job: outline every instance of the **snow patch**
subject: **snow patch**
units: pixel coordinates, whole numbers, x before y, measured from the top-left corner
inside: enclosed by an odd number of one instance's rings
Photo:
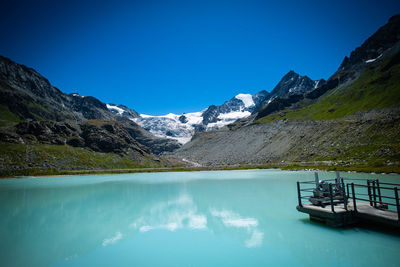
[[[131,119],[142,127],[149,130],[153,134],[158,137],[165,138],[173,139],[178,141],[179,143],[184,144],[190,141],[195,131],[195,125],[201,124],[203,119],[202,116],[202,112],[194,112],[192,113],[185,113],[180,115],[171,113],[165,115],[159,116],[153,116],[144,114],[140,114],[139,118]],[[185,116],[187,121],[188,122],[182,122],[178,119],[182,116]]]
[[[84,98],[85,96],[80,95],[76,93],[73,93],[72,96],[74,96]]]
[[[222,127],[232,123],[240,119],[250,116],[252,114],[248,111],[234,111],[236,112],[222,113],[217,117],[220,120],[214,123],[209,123],[207,126],[207,130],[217,129],[222,128]]]
[[[241,100],[244,104],[246,108],[256,105],[255,104],[254,102],[251,94],[239,94],[235,96],[235,98]]]
[[[316,81],[315,80],[315,84],[314,89],[317,88],[320,82],[320,80]]]
[[[114,105],[106,104],[107,108],[110,110],[114,110],[120,115],[122,115],[124,112],[124,110],[120,108],[119,107]]]
[[[382,54],[377,57],[377,58],[366,60],[365,63],[371,63],[375,61],[381,57],[382,55]]]

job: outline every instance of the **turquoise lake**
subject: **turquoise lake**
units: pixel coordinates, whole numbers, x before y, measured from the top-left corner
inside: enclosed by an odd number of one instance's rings
[[[305,171],[250,170],[246,171],[226,171],[130,174],[42,178],[7,179],[0,180],[0,266],[268,266],[400,266],[400,236],[383,231],[360,227],[335,229],[310,221],[307,215],[296,211],[297,200],[296,181],[313,180],[314,173]],[[382,181],[400,182],[400,175],[378,175],[354,173],[342,173],[345,178],[378,178]],[[319,172],[320,178],[335,178],[335,172]]]

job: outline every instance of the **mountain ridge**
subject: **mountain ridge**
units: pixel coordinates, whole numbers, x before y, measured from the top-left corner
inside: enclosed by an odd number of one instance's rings
[[[131,120],[121,119],[108,109],[107,105],[94,97],[75,94],[66,94],[57,88],[51,85],[49,81],[31,68],[18,64],[7,58],[0,56],[0,142],[3,147],[7,146],[8,150],[2,150],[0,154],[0,166],[1,172],[25,171],[32,169],[61,168],[68,165],[70,161],[83,168],[101,168],[101,166],[112,166],[119,167],[124,166],[139,167],[169,165],[173,163],[157,156],[165,151],[172,151],[180,146],[176,141],[158,138],[147,132]],[[67,160],[61,159],[57,151],[69,151],[71,158]],[[104,154],[110,154],[109,158],[113,158],[113,163],[103,163]],[[87,160],[87,155],[91,155],[104,165]],[[29,163],[29,159],[41,159],[36,162]],[[134,110],[129,110],[128,115],[135,115]],[[21,146],[26,149],[25,153],[21,150]]]
[[[308,162],[315,165],[321,162],[351,166],[393,166],[393,170],[400,171],[400,67],[400,15],[396,15],[345,58],[336,72],[327,80],[313,80],[289,70],[271,92],[263,90],[253,95],[239,94],[219,106],[213,105],[200,112],[159,116],[139,114],[134,110],[120,104],[104,103],[92,96],[82,96],[77,93],[67,95],[50,84],[48,80],[32,69],[0,56],[0,151],[0,173],[24,173],[35,170],[70,168],[83,169],[175,166],[187,162],[205,165],[257,164],[287,162],[292,164]],[[184,137],[188,141],[182,148],[175,139]],[[148,132],[158,128],[163,139]]]
[[[184,158],[204,165],[223,164],[253,164],[291,162],[291,164],[339,164],[342,168],[362,166],[379,168],[385,166],[390,170],[400,171],[400,109],[400,16],[397,15],[351,53],[350,57],[338,69],[325,83],[302,95],[295,94],[287,97],[277,97],[270,101],[248,120],[240,121],[217,131],[196,134],[190,142],[170,155],[173,157]]]
[[[277,97],[286,96],[290,96],[298,94],[304,94],[314,89],[316,85],[321,85],[325,83],[324,79],[316,80],[312,80],[306,76],[301,76],[292,70],[285,74],[271,92],[263,90],[252,95],[240,93],[229,100],[220,105],[211,105],[205,110],[198,112],[175,114],[171,113],[163,116],[154,116],[141,114],[133,120],[147,130],[159,137],[175,139],[184,144],[188,142],[196,132],[200,132],[219,129],[238,120],[246,118],[256,113],[262,107],[262,103],[268,103]]]

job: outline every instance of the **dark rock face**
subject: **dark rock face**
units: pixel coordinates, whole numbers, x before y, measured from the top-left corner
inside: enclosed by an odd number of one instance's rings
[[[166,152],[172,152],[181,147],[181,145],[175,140],[154,137],[154,136],[140,127],[137,127],[137,124],[132,121],[126,121],[125,126],[126,124],[126,129],[132,138],[133,138],[140,144],[148,148],[151,153],[158,155],[160,155]],[[121,117],[121,120],[128,120],[125,118]]]
[[[256,107],[260,106],[261,102],[268,98],[270,98],[270,93],[265,90],[263,90],[253,95],[252,97],[255,104],[255,108]]]
[[[287,73],[269,94],[261,101],[257,104],[253,112],[255,114],[266,106],[271,103],[272,100],[276,98],[283,99],[288,98],[293,95],[303,95],[313,90],[318,87],[322,86],[326,81],[323,79],[315,81],[306,76],[301,76],[293,71],[292,70]]]
[[[43,77],[34,70],[14,62],[0,55],[0,105],[7,107],[10,112],[15,115],[22,121],[13,128],[5,129],[0,129],[1,142],[21,143],[26,142],[37,142],[45,144],[66,144],[71,146],[88,148],[100,152],[111,152],[121,154],[125,154],[132,150],[142,155],[155,151],[160,154],[165,151],[170,151],[179,147],[173,140],[161,140],[148,133],[135,123],[128,119],[123,119],[120,115],[108,109],[106,104],[93,97],[74,94],[67,95],[51,85],[48,80]],[[127,118],[133,118],[138,117],[137,112],[122,105],[117,105],[118,108],[123,110],[123,115]],[[100,127],[86,123],[89,120],[103,121]],[[137,136],[132,136],[126,128],[137,128]],[[156,145],[155,149],[146,146]],[[135,140],[136,137],[143,142]]]
[[[311,99],[315,99],[321,96],[326,92],[338,86],[339,82],[339,80],[337,79],[331,79],[324,83],[322,85],[304,95],[305,98]]]
[[[217,122],[217,118],[219,114],[219,110],[217,106],[213,105],[212,105],[205,111],[204,111],[202,115],[203,119],[203,124],[206,125],[210,123],[212,123]]]
[[[85,124],[81,125],[82,132],[81,136],[85,141],[85,145],[91,148],[92,150],[100,152],[111,152],[119,154],[128,153],[125,151],[133,150],[138,152],[143,155],[148,153],[150,151],[147,151],[136,142],[125,128],[121,124],[117,123],[106,123],[100,126],[95,125]]]
[[[194,125],[195,129],[195,132],[202,132],[206,131],[206,126],[202,125],[204,124],[200,124],[198,125]]]
[[[188,121],[188,120],[185,115],[181,115],[179,118],[179,121],[182,123],[187,123]]]
[[[314,88],[315,88],[316,82],[312,80],[306,76],[301,76],[293,71],[291,70],[286,74],[271,92],[271,96],[284,98],[290,95],[298,95],[303,94],[309,91]]]
[[[72,110],[78,113],[81,113],[84,118],[87,119],[93,119],[114,120],[113,116],[109,112],[105,104],[95,98],[90,96],[86,97],[83,97],[75,95],[69,95],[71,98],[71,106]]]
[[[278,97],[272,100],[270,103],[257,113],[257,115],[255,119],[257,119],[261,118],[278,111],[290,106],[295,103],[296,103],[301,100],[304,99],[304,96],[300,94],[301,95],[290,95],[290,96],[286,98],[282,98]]]
[[[387,24],[382,27],[374,34],[369,38],[359,47],[352,51],[350,57],[345,57],[339,69],[339,70],[343,70],[348,69],[353,65],[364,63],[365,61],[378,58],[384,51],[394,46],[400,39],[400,15],[396,15],[391,18]]]
[[[15,126],[17,134],[22,135],[29,135],[34,136],[36,140],[46,144],[65,144],[68,138],[73,137],[78,137],[80,131],[77,125],[73,125],[66,122],[44,121],[26,121],[20,123]]]
[[[109,122],[105,121],[92,124],[91,121],[74,124],[66,122],[42,121],[29,121],[25,122],[21,122],[15,126],[16,131],[15,132],[22,137],[18,143],[24,143],[27,136],[33,141],[37,141],[43,144],[49,144],[62,145],[67,144],[74,147],[87,147],[97,152],[102,152],[106,153],[111,152],[123,155],[128,153],[130,151],[134,151],[142,155],[148,154],[149,152],[146,148],[142,146],[133,138],[122,124],[115,122]]]
[[[10,111],[17,115],[20,119],[47,120],[54,120],[58,121],[69,120],[77,120],[94,119],[111,120],[115,117],[107,110],[105,104],[93,97],[84,97],[71,95],[67,95],[51,85],[48,80],[32,69],[26,67],[13,62],[6,58],[0,56],[0,80],[1,104],[8,106]]]

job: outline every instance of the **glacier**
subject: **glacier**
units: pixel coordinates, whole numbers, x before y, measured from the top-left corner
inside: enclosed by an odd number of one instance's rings
[[[199,131],[216,130],[236,121],[247,117],[251,115],[251,110],[255,105],[252,94],[238,94],[233,98],[217,108],[217,114],[214,114],[215,118],[210,122],[205,123],[205,112],[209,109],[205,109],[199,112],[176,114],[171,113],[160,116],[156,116],[144,114],[139,114],[139,117],[131,119],[136,123],[153,134],[158,137],[174,139],[183,144],[189,142],[194,134]],[[116,107],[108,107],[112,109]]]

